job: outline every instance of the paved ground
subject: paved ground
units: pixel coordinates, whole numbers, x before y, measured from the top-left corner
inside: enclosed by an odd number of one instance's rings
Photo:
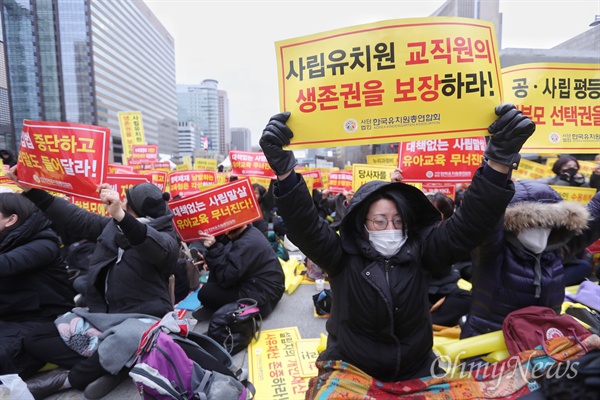
[[[273,313],[263,320],[262,330],[291,327],[298,326],[302,339],[311,338],[319,338],[321,333],[325,333],[325,327],[326,319],[315,318],[313,308],[312,295],[316,293],[316,289],[314,284],[302,284],[290,295],[284,294],[282,299]],[[128,399],[139,399],[140,397],[134,384],[129,378],[122,383],[110,393],[102,399],[108,400],[113,399],[123,400]],[[46,398],[52,400],[76,400],[85,399],[83,392],[75,390],[68,390]],[[233,357],[236,365],[247,368],[247,350],[237,354]],[[194,331],[204,333],[208,326],[208,322],[201,322],[196,325]],[[257,392],[255,400],[272,400],[263,398]]]

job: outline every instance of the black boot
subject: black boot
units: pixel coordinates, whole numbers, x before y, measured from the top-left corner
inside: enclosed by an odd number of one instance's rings
[[[60,391],[68,376],[69,371],[64,369],[59,368],[42,374],[36,377],[31,379],[26,382],[28,389],[36,400],[41,400]]]
[[[84,395],[86,399],[94,400],[99,399],[103,397],[109,393],[121,383],[129,377],[128,373],[131,368],[123,368],[117,375],[113,375],[109,374],[102,376],[89,384],[84,391]]]

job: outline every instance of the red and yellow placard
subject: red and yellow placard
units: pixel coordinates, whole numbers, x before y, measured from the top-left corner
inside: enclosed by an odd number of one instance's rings
[[[183,241],[189,241],[198,240],[200,232],[206,232],[215,236],[262,218],[262,214],[249,179],[243,178],[203,192],[177,200],[173,200],[168,203],[174,214],[174,225],[178,234]]]
[[[128,163],[129,165],[151,163],[158,162],[158,145],[146,145],[132,144],[132,156],[129,158]]]
[[[18,161],[19,181],[25,185],[71,195],[76,195],[93,199],[97,198],[96,188],[105,180],[107,173],[110,133],[108,128],[73,123],[24,120]]]
[[[500,65],[494,27],[490,21],[451,17],[422,18],[390,20],[344,28],[297,38],[276,42],[276,50],[280,99],[280,109],[292,112],[288,124],[294,133],[290,148],[324,147],[373,144],[413,140],[487,135],[487,128],[495,118],[494,107],[501,103],[502,94]]]
[[[306,179],[307,177],[312,178],[312,189],[320,189],[324,187],[324,185],[322,177],[321,170],[317,169],[313,169],[309,170],[303,170],[297,171]]]
[[[217,170],[217,160],[215,159],[197,158],[194,160],[193,169],[196,170]]]
[[[595,188],[553,185],[550,185],[550,187],[560,194],[564,201],[571,201],[578,202],[582,204],[587,205],[597,192]]]
[[[274,172],[269,165],[265,156],[262,152],[229,151],[229,156],[231,164],[230,176],[245,176],[268,177],[272,179],[276,178]]]
[[[145,139],[142,120],[142,115],[141,111],[130,111],[128,112],[118,112],[119,123],[121,132],[123,151],[123,159],[125,162],[132,157],[132,145],[145,145]]]
[[[481,166],[484,151],[486,146],[485,137],[447,139],[407,142],[400,143],[399,150],[399,167],[402,171],[403,182],[449,182],[453,183],[464,182],[471,182],[476,169]]]
[[[441,193],[453,200],[455,199],[456,187],[454,184],[446,183],[441,183],[427,182],[422,185],[421,189],[426,195],[428,194]]]
[[[166,186],[168,173],[166,171],[156,170],[147,170],[140,173],[145,176],[163,192],[166,190]]]
[[[600,152],[600,64],[537,63],[517,65],[502,69],[505,101],[512,102],[536,123],[536,130],[522,148],[522,152],[528,153],[579,153],[596,154]]]
[[[216,171],[201,171],[189,170],[187,171],[176,171],[169,173],[168,180],[170,193],[173,197],[178,195],[185,196],[196,194],[202,190],[200,189],[204,186],[216,184]]]
[[[109,163],[108,166],[108,173],[111,174],[137,174],[137,173],[134,169],[134,167],[128,165],[114,164]]]
[[[328,176],[328,188],[331,193],[339,193],[352,190],[353,175],[352,172],[344,171],[338,171],[334,172],[330,172]]]

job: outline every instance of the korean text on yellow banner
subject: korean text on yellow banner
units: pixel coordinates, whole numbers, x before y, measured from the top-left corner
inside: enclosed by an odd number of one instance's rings
[[[121,132],[123,151],[123,160],[128,160],[132,157],[133,145],[145,145],[145,139],[142,120],[142,115],[141,111],[129,111],[127,112],[118,112],[119,123]]]
[[[196,158],[194,161],[193,169],[198,170],[217,170],[217,161],[216,159]]]
[[[280,399],[299,400],[304,399],[308,386],[309,378],[300,378],[299,368],[295,344],[300,338],[298,327],[290,327],[277,329],[263,330],[258,341],[254,341],[249,345],[248,358],[249,380],[254,384],[258,399]]]
[[[395,169],[395,167],[377,165],[361,164],[353,164],[352,176],[353,176],[352,190],[356,191],[364,184],[370,181],[375,180],[380,180],[384,181],[391,182],[391,175]]]
[[[103,183],[107,174],[110,133],[108,128],[73,123],[24,120],[18,161],[19,181],[26,185],[47,190],[94,199],[99,198],[96,190],[99,184]]]
[[[174,197],[178,195],[185,196],[196,194],[202,190],[200,189],[204,186],[216,184],[216,171],[200,171],[188,170],[186,171],[175,171],[170,173],[168,178],[170,194]]]
[[[596,193],[596,189],[592,188],[578,187],[568,186],[550,185],[550,187],[560,194],[564,201],[571,201],[578,202],[582,204],[587,205],[592,198]]]
[[[426,18],[390,20],[350,27],[292,39],[276,42],[280,104],[281,109],[292,112],[288,124],[294,133],[290,148],[299,148],[359,145],[413,140],[488,135],[487,128],[495,118],[494,107],[502,102],[501,72],[493,23],[487,21],[452,17],[430,17]]]
[[[321,171],[318,169],[313,169],[309,170],[302,170],[298,171],[305,179],[309,177],[313,179],[312,184],[312,189],[322,189],[324,186]]]
[[[577,153],[594,154],[599,152],[600,134],[600,64],[538,63],[517,65],[502,69],[505,101],[512,102],[535,122],[536,130],[522,147],[522,152],[543,153]]]
[[[320,338],[313,338],[311,339],[299,339],[295,344],[296,355],[298,360],[299,372],[301,378],[317,376],[318,370],[315,363],[319,354],[317,350],[320,342]]]
[[[335,172],[330,172],[328,176],[328,188],[331,193],[340,193],[352,190],[352,186],[353,178],[352,172],[344,171],[337,171]]]
[[[146,177],[136,174],[135,175],[129,174],[108,174],[106,180],[106,181],[119,195],[122,199],[126,197],[125,191],[138,184],[149,182],[150,181]],[[91,212],[106,216],[109,215],[99,197],[99,196],[94,200],[77,196],[70,196],[70,201],[79,207]]]
[[[431,140],[425,141],[401,142],[399,148],[399,161],[403,176],[403,182],[449,182],[454,183],[471,181],[477,168],[481,166],[483,155],[486,145],[484,136],[479,137]]]
[[[398,153],[390,153],[388,154],[374,154],[366,156],[366,163],[369,164],[376,165],[391,166],[398,167]]]
[[[522,158],[519,164],[518,169],[512,172],[512,179],[516,181],[516,180],[527,179],[538,179],[548,177],[555,175],[552,171],[551,167],[529,160]]]
[[[177,200],[171,200],[168,204],[174,215],[174,225],[178,234],[183,241],[199,240],[199,232],[205,232],[215,236],[262,218],[262,214],[251,185],[249,179],[243,178],[209,190]]]
[[[274,172],[271,168],[262,152],[229,151],[229,156],[231,163],[231,170],[230,172],[231,176],[247,176],[268,177],[274,179],[276,178]]]

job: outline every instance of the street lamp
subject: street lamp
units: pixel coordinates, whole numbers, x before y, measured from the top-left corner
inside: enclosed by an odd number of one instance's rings
[[[595,15],[595,18],[593,22],[588,25],[591,27],[595,26],[600,25],[600,15]]]

